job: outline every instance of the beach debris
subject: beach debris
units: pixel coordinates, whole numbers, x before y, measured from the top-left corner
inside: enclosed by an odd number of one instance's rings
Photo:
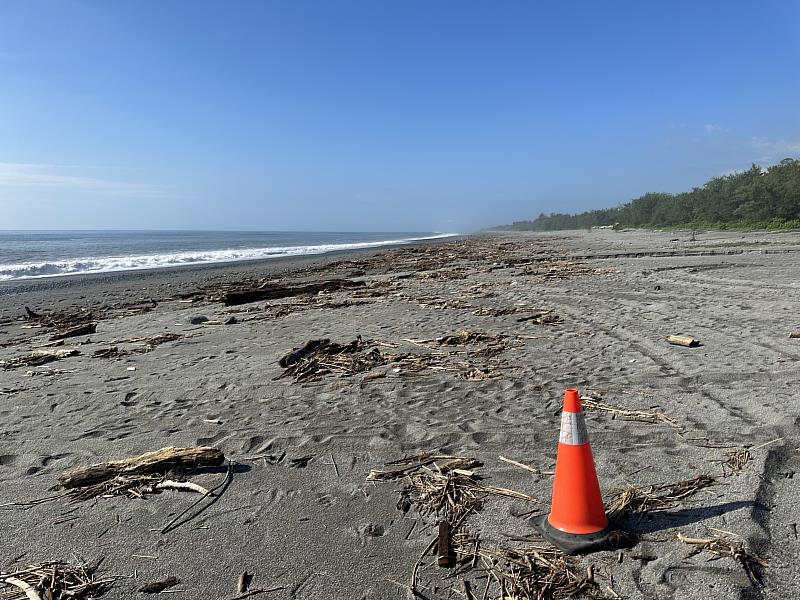
[[[422,354],[404,353],[386,356],[394,366],[392,370],[402,375],[421,375],[428,371],[441,372],[452,372],[462,379],[477,381],[489,379],[499,376],[499,371],[510,368],[510,364],[506,360],[489,358],[480,364],[470,361],[468,355],[467,360],[459,360],[462,355],[457,352],[446,353],[436,352]],[[485,359],[500,353],[493,350],[488,352],[476,352],[469,355],[475,358],[480,357]]]
[[[247,591],[252,580],[252,575],[248,574],[245,570],[237,579],[236,586],[236,593],[241,594]]]
[[[112,346],[96,350],[92,356],[98,358],[113,358],[130,355],[143,354],[150,352],[158,346],[162,344],[180,339],[185,336],[181,334],[170,332],[166,332],[155,336],[145,337],[137,337],[115,341],[116,343],[133,344],[140,344],[140,346],[129,349],[120,350],[118,346]]]
[[[715,483],[715,479],[711,475],[701,474],[693,478],[672,483],[664,484],[651,484],[626,487],[613,493],[606,506],[606,511],[609,518],[618,518],[626,514],[644,512],[654,510],[659,510],[673,506]]]
[[[794,331],[789,334],[789,338],[794,339],[800,339],[800,330],[796,331]]]
[[[512,459],[499,455],[498,458],[501,461],[512,465],[537,475],[554,475],[555,471],[543,471]]]
[[[92,355],[95,358],[114,358],[128,353],[123,351],[120,351],[117,346],[109,346],[111,347],[102,348],[95,351]]]
[[[676,335],[671,335],[666,338],[668,343],[674,345],[678,345],[686,347],[697,347],[700,345],[700,341],[690,336]]]
[[[625,409],[602,402],[599,398],[588,396],[584,396],[580,398],[583,409],[602,411],[610,413],[615,417],[619,417],[625,420],[667,425],[669,427],[678,429],[682,427],[679,422],[664,414],[656,411],[652,412],[632,410]]]
[[[390,469],[373,469],[367,479],[371,481],[407,481],[408,485],[401,490],[397,508],[406,512],[413,506],[423,519],[434,516],[437,534],[414,564],[409,585],[413,594],[417,592],[418,573],[428,552],[435,550],[436,564],[443,568],[456,567],[454,574],[462,575],[472,570],[487,578],[483,595],[473,595],[468,585],[465,597],[510,600],[553,600],[582,595],[586,597],[601,597],[596,593],[597,587],[589,572],[576,566],[572,559],[554,548],[532,543],[522,548],[488,544],[475,535],[465,531],[467,517],[478,514],[489,496],[495,494],[533,502],[537,500],[523,493],[483,484],[474,470],[482,465],[475,458],[425,452],[421,452],[387,463]]]
[[[51,336],[50,340],[54,341],[77,336],[88,335],[96,333],[97,323],[86,323],[84,324],[78,325],[62,330]]]
[[[76,348],[42,348],[40,349],[32,350],[29,354],[16,357],[6,360],[0,360],[0,365],[7,369],[12,369],[24,366],[39,366],[65,358],[75,356],[81,354]]]
[[[305,345],[286,354],[279,361],[279,365],[283,368],[287,368],[293,365],[309,354],[313,353],[319,348],[330,344],[330,339],[319,339],[317,340],[310,340]]]
[[[374,469],[368,474],[367,481],[390,481],[403,478],[407,479],[407,485],[400,491],[399,509],[406,513],[413,505],[421,516],[435,515],[437,520],[445,520],[455,527],[468,513],[480,509],[484,497],[488,495],[498,495],[537,503],[535,498],[521,492],[493,485],[486,485],[480,482],[480,478],[473,469],[482,465],[477,459],[470,457],[437,454],[422,452],[387,463],[387,466],[400,466],[400,468],[386,470]]]
[[[179,579],[173,576],[164,579],[146,584],[139,588],[137,591],[148,594],[158,594],[181,583]]]
[[[517,322],[530,322],[539,325],[543,324],[552,325],[562,323],[563,319],[552,310],[544,309],[532,310],[530,314],[523,316],[517,319]]]
[[[286,370],[275,379],[292,376],[296,384],[320,379],[325,375],[332,373],[341,377],[345,377],[369,371],[378,366],[386,364],[386,359],[372,341],[365,341],[359,336],[349,344],[338,344],[327,339],[311,340],[302,347],[291,351],[282,357],[278,363]]]
[[[25,319],[36,322],[38,325],[66,330],[91,322],[93,319],[93,313],[84,310],[77,312],[58,312],[54,311],[47,314],[41,314],[33,311],[27,306],[23,306],[26,312]]]
[[[752,458],[750,450],[742,448],[737,448],[725,452],[725,457],[720,462],[723,472],[723,478],[742,471]]]
[[[461,330],[457,334],[444,336],[436,339],[436,342],[440,345],[454,346],[457,345],[465,345],[483,342],[497,342],[506,336],[498,335],[493,335],[484,333],[465,330]]]
[[[535,543],[522,547],[509,547],[482,543],[476,536],[463,535],[457,537],[455,550],[458,563],[464,561],[488,575],[484,599],[492,591],[492,598],[503,600],[558,600],[575,597],[594,598],[603,598],[593,576],[592,569],[580,569],[571,558],[554,548]]]
[[[205,315],[199,314],[201,315],[193,315],[187,318],[188,323],[194,325],[199,325],[210,321],[209,317]]]
[[[10,571],[0,571],[0,597],[4,600],[63,600],[67,598],[99,598],[109,589],[112,579],[97,579],[94,575],[98,565],[74,564],[57,561],[49,561]]]
[[[752,585],[757,586],[762,585],[761,569],[768,567],[768,561],[746,550],[742,542],[730,540],[719,536],[703,538],[688,537],[679,532],[676,537],[683,543],[693,547],[689,553],[689,557],[704,551],[717,557],[730,557],[739,563],[745,572]]]
[[[168,522],[159,532],[163,534],[174,530],[196,518],[216,502],[217,502],[227,489],[233,479],[234,468],[238,464],[229,460],[224,478],[220,483],[210,489],[207,493],[200,496],[200,498],[191,504]]]
[[[294,458],[289,460],[289,467],[294,468],[302,469],[307,467],[309,462],[313,459],[313,455],[303,456],[304,457]]]
[[[77,467],[64,471],[58,478],[60,485],[66,489],[86,487],[107,481],[120,476],[125,477],[164,473],[168,472],[174,469],[195,468],[205,466],[219,466],[224,462],[225,458],[221,450],[210,447],[200,447],[186,448],[166,447],[156,451],[125,459],[114,460],[85,467]]]
[[[275,592],[273,591],[285,590],[287,586],[277,586],[269,588],[260,588],[247,591],[231,599],[232,600],[243,600],[250,597],[261,594]]]
[[[364,373],[362,380],[365,382],[386,377],[387,374],[386,371],[371,371]]]
[[[437,554],[438,556],[437,563],[439,567],[448,568],[454,566],[455,558],[452,548],[451,529],[450,523],[445,520],[439,522],[438,527]]]
[[[226,307],[265,300],[272,300],[301,295],[317,294],[321,292],[332,292],[363,287],[367,287],[365,281],[346,279],[336,279],[322,282],[300,285],[281,285],[270,282],[266,282],[254,289],[232,289],[222,294],[222,300]]]
[[[26,313],[26,318],[31,320],[35,320],[43,318],[43,315],[42,315],[31,310],[28,306],[24,306],[24,309]]]

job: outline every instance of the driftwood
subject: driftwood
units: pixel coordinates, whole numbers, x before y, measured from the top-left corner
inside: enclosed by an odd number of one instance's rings
[[[85,467],[77,467],[63,472],[58,478],[60,484],[65,488],[72,488],[88,486],[107,480],[120,475],[138,475],[150,473],[162,473],[177,468],[209,466],[217,466],[223,464],[224,458],[222,451],[209,447],[181,448],[167,447],[157,451],[130,458],[105,462]]]
[[[700,344],[699,340],[689,336],[675,335],[671,335],[666,338],[668,342],[673,345],[678,345],[688,347],[698,347]]]
[[[789,338],[796,339],[800,338],[800,330],[796,331],[794,331],[789,334]]]
[[[150,594],[159,594],[165,590],[179,584],[180,580],[175,577],[169,577],[159,581],[149,583],[139,588],[139,592]]]
[[[68,357],[74,356],[81,353],[76,349],[62,349],[44,348],[31,351],[28,355],[23,355],[7,360],[0,361],[0,366],[9,369],[16,368],[22,366],[39,366]]]
[[[345,279],[337,279],[316,283],[296,286],[266,285],[253,289],[247,290],[229,291],[224,295],[223,300],[225,306],[232,306],[265,300],[272,300],[307,294],[316,294],[320,292],[331,292],[367,286],[365,282]]]
[[[53,335],[50,339],[52,341],[73,337],[92,334],[96,333],[96,323],[87,323],[65,329]]]

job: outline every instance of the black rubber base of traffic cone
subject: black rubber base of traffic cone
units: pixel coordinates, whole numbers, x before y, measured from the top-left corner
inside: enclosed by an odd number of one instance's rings
[[[549,522],[547,515],[543,519],[536,524],[545,539],[558,548],[568,554],[581,554],[604,549],[607,545],[609,535],[612,531],[610,525],[598,532],[587,534],[573,534],[561,531],[553,527]]]

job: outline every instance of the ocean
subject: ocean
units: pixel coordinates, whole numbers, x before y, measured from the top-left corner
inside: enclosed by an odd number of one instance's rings
[[[91,273],[160,268],[196,264],[229,262],[326,253],[333,251],[376,247],[451,236],[455,234],[408,232],[378,233],[266,232],[175,231],[0,231],[0,281]]]

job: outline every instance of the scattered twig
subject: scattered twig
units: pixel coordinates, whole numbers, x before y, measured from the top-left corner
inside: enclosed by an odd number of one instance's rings
[[[689,555],[694,555],[700,552],[706,552],[719,557],[731,557],[741,565],[749,579],[754,586],[763,584],[760,569],[768,566],[767,560],[747,551],[741,542],[728,540],[722,537],[696,538],[688,537],[679,532],[677,536],[680,541],[693,547]]]
[[[609,517],[619,517],[627,513],[662,509],[672,506],[706,488],[714,484],[716,480],[709,475],[702,474],[690,479],[668,484],[658,484],[631,486],[616,492],[608,503],[606,509]]]
[[[672,428],[682,428],[679,422],[659,412],[652,412],[629,410],[602,402],[590,397],[581,397],[581,404],[584,409],[604,411],[620,417],[625,420],[662,424],[666,425]]]

